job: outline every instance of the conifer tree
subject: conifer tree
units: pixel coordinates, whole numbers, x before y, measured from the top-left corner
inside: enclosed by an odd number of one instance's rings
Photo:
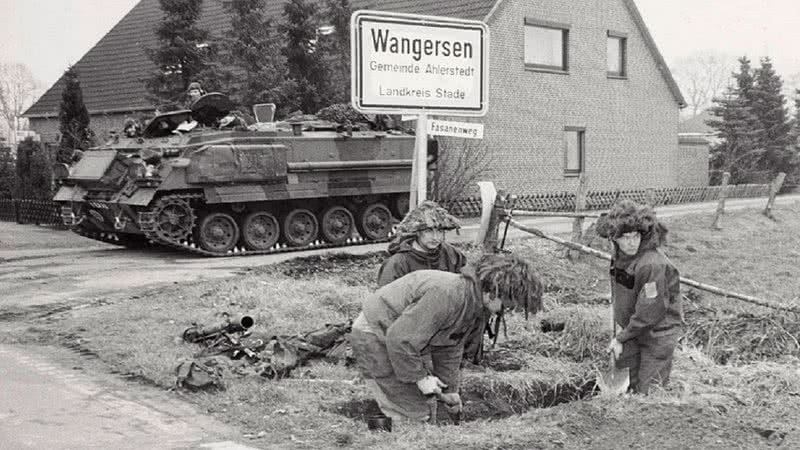
[[[43,145],[29,137],[18,145],[17,149],[16,170],[16,195],[18,198],[29,199],[46,200],[52,197],[51,181],[52,179],[51,161]]]
[[[324,0],[324,8],[326,13],[323,25],[327,33],[320,36],[318,46],[329,74],[329,80],[328,84],[330,91],[329,95],[331,103],[350,103],[350,19],[352,12],[350,0]]]
[[[259,103],[274,103],[280,108],[284,107],[288,93],[293,90],[293,85],[287,82],[285,58],[281,51],[282,38],[275,24],[267,15],[265,9],[265,0],[233,0],[229,7],[232,25],[231,31],[222,44],[224,50],[221,78],[225,90],[236,105],[249,106]]]
[[[156,68],[144,83],[154,101],[171,107],[182,106],[185,99],[185,94],[190,83],[194,81],[201,81],[206,91],[218,87],[218,81],[209,76],[205,71],[215,56],[217,43],[210,40],[210,33],[197,25],[202,12],[203,0],[159,0],[164,16],[155,31],[159,44],[158,48],[146,50]]]
[[[92,133],[89,127],[90,119],[88,111],[84,103],[79,78],[79,73],[71,66],[65,73],[64,78],[65,86],[62,92],[62,99],[60,104],[59,119],[60,125],[59,129],[60,138],[56,160],[61,163],[69,163],[75,149],[85,150],[91,146]]]
[[[739,59],[740,67],[738,73],[733,73],[733,77],[736,81],[736,85],[728,87],[722,97],[714,99],[714,105],[710,110],[714,119],[706,121],[707,125],[715,129],[720,142],[711,147],[711,167],[719,175],[723,172],[730,172],[732,184],[749,181],[758,171],[758,164],[764,151],[757,145],[760,132],[760,125],[757,118],[752,112],[749,99],[753,86],[753,78],[751,72],[749,59],[744,57]],[[714,183],[719,181],[719,176],[715,176],[710,180]]]
[[[755,70],[755,82],[749,96],[751,111],[758,121],[759,129],[757,145],[765,150],[759,164],[761,170],[773,178],[778,172],[794,173],[795,168],[795,150],[791,144],[790,132],[791,128],[785,104],[785,99],[782,93],[783,82],[776,73],[769,58],[762,58],[760,67]]]
[[[793,119],[793,123],[792,138],[796,147],[800,148],[800,89],[795,89],[795,98],[794,102],[795,106],[795,116]]]
[[[286,59],[288,78],[296,84],[294,91],[288,100],[288,106],[298,108],[307,113],[314,113],[331,102],[327,85],[328,73],[320,53],[317,48],[318,31],[320,24],[316,4],[309,0],[288,0],[284,5],[283,15],[284,19],[279,28],[285,39],[282,53]]]

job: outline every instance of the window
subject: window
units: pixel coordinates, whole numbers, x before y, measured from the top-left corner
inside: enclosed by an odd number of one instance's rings
[[[607,75],[610,77],[614,77],[623,78],[627,76],[626,66],[627,62],[626,48],[627,38],[625,34],[611,31],[608,31],[607,42]]]
[[[579,175],[583,170],[585,143],[585,128],[581,127],[565,127],[565,150],[564,163],[565,161],[564,171],[565,175]]]
[[[567,72],[569,67],[568,58],[568,47],[569,25],[526,18],[524,30],[524,61],[527,68],[538,70],[561,72]]]

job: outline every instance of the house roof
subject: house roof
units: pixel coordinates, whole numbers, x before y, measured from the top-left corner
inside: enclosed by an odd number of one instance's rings
[[[91,49],[73,66],[79,73],[85,104],[91,114],[152,110],[153,106],[146,98],[146,91],[142,81],[148,77],[153,69],[152,63],[145,52],[145,48],[155,48],[158,44],[154,31],[162,16],[159,0],[141,0]],[[352,10],[367,9],[430,15],[438,15],[477,20],[488,20],[503,0],[351,0]],[[632,0],[624,0],[654,57],[660,70],[679,105],[685,106],[685,102],[664,61]],[[205,0],[199,25],[217,36],[222,36],[230,26],[229,18],[222,7],[226,0]],[[57,117],[64,83],[63,75],[39,100],[26,111],[25,116],[31,118]],[[266,2],[268,15],[279,18],[285,0],[271,0]]]
[[[706,124],[706,121],[714,118],[708,110],[704,110],[695,116],[691,118],[684,120],[679,123],[679,133],[686,133],[706,135],[714,134],[714,130]]]
[[[162,18],[162,11],[158,0],[141,0],[91,49],[73,66],[79,73],[85,103],[91,114],[96,114],[142,110],[153,110],[153,105],[145,98],[146,92],[142,80],[148,78],[154,67],[145,52],[145,48],[155,48],[158,43],[154,30]],[[63,74],[56,83],[48,89],[40,99],[26,111],[25,116],[31,118],[57,116],[59,109],[64,82]],[[227,28],[229,22],[224,14],[221,2],[217,0],[205,1],[200,25],[214,34],[220,34]]]

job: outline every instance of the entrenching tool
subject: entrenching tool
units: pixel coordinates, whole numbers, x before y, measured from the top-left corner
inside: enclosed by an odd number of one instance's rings
[[[449,406],[454,406],[457,402],[457,395],[450,393],[438,393],[426,395],[428,399],[428,405],[430,412],[430,423],[434,425],[438,424],[437,416],[438,414],[438,402],[441,402]],[[453,425],[460,425],[462,417],[463,411],[460,411],[456,413],[450,413],[450,417],[452,421]]]
[[[629,368],[616,368],[616,357],[613,351],[609,351],[609,368],[601,373],[597,383],[602,395],[620,395],[626,393],[630,383],[630,379]],[[615,321],[613,300],[610,307],[611,311],[611,320],[612,338],[615,338],[617,325]]]

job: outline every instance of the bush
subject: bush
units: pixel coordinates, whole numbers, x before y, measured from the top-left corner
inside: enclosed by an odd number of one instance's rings
[[[52,196],[52,159],[43,145],[29,137],[20,143],[17,150],[16,171],[16,197],[24,199],[49,200]]]

